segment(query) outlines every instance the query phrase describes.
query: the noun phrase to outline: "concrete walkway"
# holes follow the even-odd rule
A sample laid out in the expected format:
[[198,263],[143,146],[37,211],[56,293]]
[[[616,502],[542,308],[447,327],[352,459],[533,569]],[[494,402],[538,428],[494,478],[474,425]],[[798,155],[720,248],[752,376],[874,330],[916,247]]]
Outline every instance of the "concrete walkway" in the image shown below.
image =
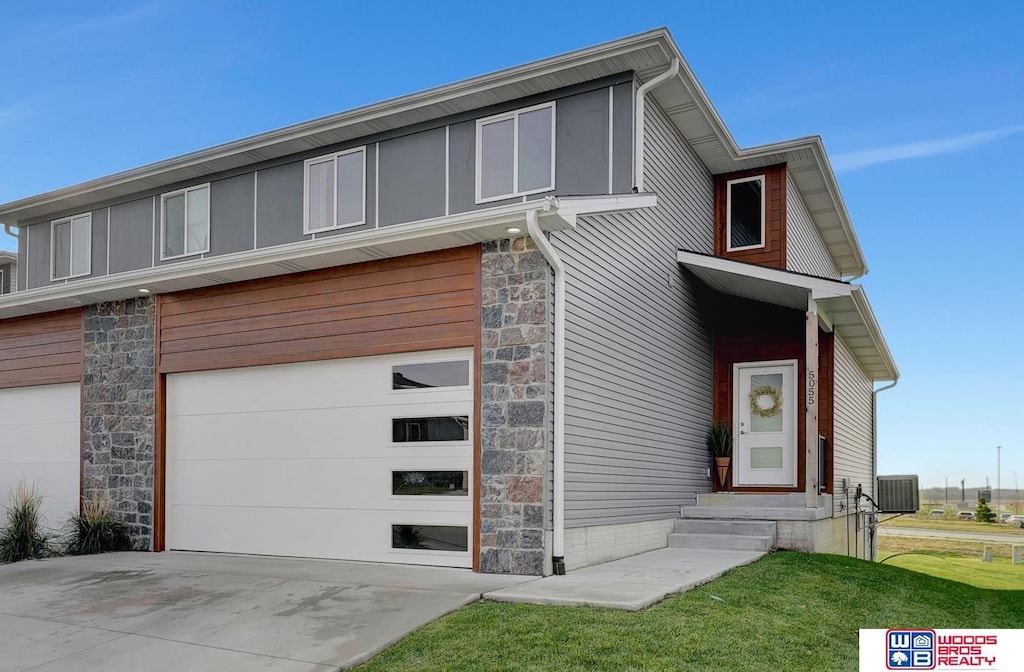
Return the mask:
[[634,611],[650,606],[670,595],[686,591],[720,576],[730,569],[751,563],[763,556],[762,552],[681,548],[665,548],[619,560],[570,572],[563,576],[552,576],[485,593],[485,599],[510,602],[566,606],[598,606]]
[[50,671],[109,672],[236,671],[327,672],[357,665],[419,627],[480,598],[482,593],[534,578],[475,574],[468,570],[346,562],[186,553],[120,553],[107,555],[32,561],[0,566],[0,672]]

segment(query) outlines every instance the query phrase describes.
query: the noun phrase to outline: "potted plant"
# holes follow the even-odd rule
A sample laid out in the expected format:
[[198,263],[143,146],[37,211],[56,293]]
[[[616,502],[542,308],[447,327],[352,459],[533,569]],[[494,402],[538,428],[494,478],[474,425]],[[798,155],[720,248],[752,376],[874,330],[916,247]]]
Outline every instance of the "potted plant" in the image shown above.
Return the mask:
[[720,488],[725,489],[727,485],[727,477],[731,460],[732,448],[732,437],[728,422],[714,422],[711,427],[706,438],[706,445],[713,460]]

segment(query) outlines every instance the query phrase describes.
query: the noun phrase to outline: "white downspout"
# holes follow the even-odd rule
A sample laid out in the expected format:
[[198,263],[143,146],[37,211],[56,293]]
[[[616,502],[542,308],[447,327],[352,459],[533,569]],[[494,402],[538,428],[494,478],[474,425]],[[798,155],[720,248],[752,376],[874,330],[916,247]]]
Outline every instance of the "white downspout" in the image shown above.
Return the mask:
[[658,86],[678,73],[681,61],[677,58],[673,58],[667,70],[645,83],[638,88],[634,120],[634,192],[639,193],[644,192],[644,170],[645,98],[648,91]]
[[[878,442],[878,424],[877,417],[878,405],[877,401],[879,393],[894,388],[897,384],[899,380],[894,380],[893,382],[873,391],[872,406],[872,475],[873,481],[872,496],[877,498],[877,489],[874,487],[877,482]],[[872,534],[871,543],[871,547],[869,550],[871,562],[876,559],[876,543]]]
[[554,272],[554,402],[553,471],[553,524],[552,543],[553,569],[556,574],[564,574],[564,547],[565,527],[564,522],[565,436],[565,268],[560,258],[547,238],[540,229],[537,210],[531,210],[526,213],[528,233]]
[[12,226],[8,224],[4,224],[4,230],[7,235],[15,238],[19,237],[17,233],[12,230]]

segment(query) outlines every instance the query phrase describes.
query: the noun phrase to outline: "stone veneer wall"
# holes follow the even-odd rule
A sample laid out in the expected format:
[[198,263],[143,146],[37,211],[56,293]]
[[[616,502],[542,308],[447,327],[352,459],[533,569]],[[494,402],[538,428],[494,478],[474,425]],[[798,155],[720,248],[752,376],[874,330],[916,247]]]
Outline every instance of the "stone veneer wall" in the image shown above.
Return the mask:
[[482,350],[481,487],[480,572],[542,575],[545,561],[544,534],[548,435],[551,417],[549,362],[550,267],[530,238],[519,238],[484,243],[482,263]]
[[154,486],[155,340],[155,299],[150,296],[89,306],[85,312],[83,410],[83,494],[86,498],[96,495],[108,497],[119,518],[130,525],[133,542],[137,550],[150,550],[152,541],[153,491]]

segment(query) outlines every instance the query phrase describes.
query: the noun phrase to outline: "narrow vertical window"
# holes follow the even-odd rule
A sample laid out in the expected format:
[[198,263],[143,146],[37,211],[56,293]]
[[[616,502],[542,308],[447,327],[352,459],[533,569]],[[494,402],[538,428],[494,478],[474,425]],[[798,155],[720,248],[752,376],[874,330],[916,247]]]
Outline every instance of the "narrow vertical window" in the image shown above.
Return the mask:
[[161,220],[162,260],[205,253],[209,251],[210,227],[210,188],[207,184],[161,195]]
[[91,240],[92,224],[91,213],[86,213],[51,222],[51,279],[56,280],[83,276],[91,273]]
[[304,232],[308,233],[360,225],[365,223],[365,169],[366,157],[365,146],[336,154],[307,160],[305,164],[305,201]]
[[727,239],[729,251],[763,247],[765,231],[765,205],[764,196],[765,176],[760,175],[751,177],[727,181]]
[[555,135],[555,103],[548,104],[482,119],[477,121],[476,199],[478,203],[548,191],[554,189]]

